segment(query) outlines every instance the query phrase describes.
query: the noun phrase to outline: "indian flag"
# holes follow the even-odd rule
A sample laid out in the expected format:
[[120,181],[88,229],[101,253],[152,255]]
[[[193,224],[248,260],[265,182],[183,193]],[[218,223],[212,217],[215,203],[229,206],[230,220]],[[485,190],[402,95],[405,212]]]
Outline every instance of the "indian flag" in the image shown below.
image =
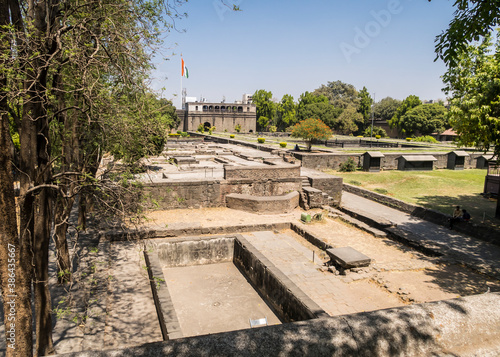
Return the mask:
[[182,77],[190,78],[189,77],[188,73],[188,69],[185,65],[185,63],[183,59],[181,57],[182,71]]

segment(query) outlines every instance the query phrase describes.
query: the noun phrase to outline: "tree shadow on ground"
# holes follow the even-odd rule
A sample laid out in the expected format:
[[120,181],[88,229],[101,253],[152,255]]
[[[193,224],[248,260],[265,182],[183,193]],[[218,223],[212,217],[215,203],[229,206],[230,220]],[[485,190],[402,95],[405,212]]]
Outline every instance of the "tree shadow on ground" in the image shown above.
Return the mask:
[[466,296],[480,294],[488,292],[500,292],[500,281],[475,272],[463,266],[452,264],[443,264],[436,270],[426,270],[424,273],[432,278],[431,282],[439,287],[443,291],[461,296]]
[[483,215],[485,215],[485,223],[495,226],[500,228],[500,220],[494,218],[496,207],[496,200],[485,198],[479,194],[475,194],[473,195],[459,195],[454,197],[446,196],[424,196],[416,197],[416,203],[424,207],[433,209],[446,214],[452,215],[455,206],[459,206],[467,210],[471,215],[474,222],[481,223],[483,219]]

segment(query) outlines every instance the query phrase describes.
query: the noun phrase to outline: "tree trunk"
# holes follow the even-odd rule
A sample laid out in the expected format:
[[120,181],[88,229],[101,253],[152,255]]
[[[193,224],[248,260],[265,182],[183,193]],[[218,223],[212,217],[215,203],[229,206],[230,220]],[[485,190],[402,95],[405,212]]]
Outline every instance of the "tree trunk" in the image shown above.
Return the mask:
[[[10,146],[11,142],[8,124],[8,104],[5,89],[7,85],[6,71],[0,71],[0,214],[2,218],[0,222],[0,281],[2,290],[6,348],[6,356],[32,356],[32,328],[31,285],[32,271],[31,264],[31,250],[29,236],[18,232],[14,192]],[[0,1],[0,26],[9,25],[9,13],[12,18],[12,22],[17,29],[21,28],[21,24],[18,20],[19,11],[19,3],[15,1]],[[8,55],[12,45],[7,36],[0,41],[0,52]],[[20,204],[30,206],[30,201],[20,197]],[[25,215],[20,218],[25,224],[30,221]],[[18,42],[21,38],[16,38]]]
[[33,283],[35,298],[35,306],[36,322],[35,326],[36,340],[36,345],[35,349],[38,356],[44,356],[54,354],[52,335],[52,326],[51,305],[48,268],[49,259],[48,255],[49,251],[50,223],[50,193],[45,189],[38,194],[35,200],[36,215],[35,216],[35,231],[33,245],[34,256],[33,260],[34,266],[34,279]]
[[[4,109],[4,101],[2,96],[0,107],[2,114],[0,120],[0,212],[1,218],[0,223],[0,277],[3,301],[6,350],[7,357],[32,355],[32,322],[31,299],[31,271],[29,250],[23,240],[19,240],[17,224],[11,159],[9,147],[10,136],[8,126],[8,118]],[[0,14],[3,14],[3,10],[0,6]]]
[[54,214],[54,239],[56,247],[57,259],[57,265],[58,283],[64,283],[71,281],[72,270],[71,263],[67,241],[67,237],[68,221],[74,201],[74,198],[66,199],[59,196],[55,203]]

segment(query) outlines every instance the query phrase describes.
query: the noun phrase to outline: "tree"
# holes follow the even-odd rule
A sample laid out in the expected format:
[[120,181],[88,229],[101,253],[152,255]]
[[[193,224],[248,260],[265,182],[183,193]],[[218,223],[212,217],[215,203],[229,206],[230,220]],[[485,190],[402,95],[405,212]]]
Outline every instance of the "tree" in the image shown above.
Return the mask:
[[261,89],[255,92],[252,97],[253,102],[256,104],[256,114],[258,126],[258,130],[266,130],[269,125],[271,124],[270,119],[274,118],[275,112],[275,104],[272,100],[272,92]]
[[[152,53],[160,37],[160,24],[171,27],[167,21],[178,16],[168,2],[148,0],[139,2],[98,0],[79,2],[68,0],[47,0],[23,2],[11,0],[0,2],[0,111],[1,119],[0,150],[6,161],[2,169],[11,170],[7,153],[6,127],[11,116],[20,139],[18,172],[21,186],[19,199],[20,225],[18,229],[15,219],[10,219],[1,227],[0,268],[4,311],[9,311],[9,282],[7,257],[12,253],[7,247],[12,242],[16,263],[15,279],[16,309],[16,349],[7,348],[7,356],[32,356],[31,284],[33,283],[36,345],[34,351],[38,355],[53,354],[50,294],[48,286],[48,247],[53,214],[52,207],[56,207],[56,226],[60,226],[71,204],[73,183],[81,188],[93,186],[100,157],[107,144],[100,132],[110,127],[116,117],[114,101],[125,93],[138,92],[143,89]],[[0,200],[0,211],[7,217],[15,216],[9,191],[13,191],[12,178],[1,171],[0,195],[5,194]],[[65,249],[56,241],[58,253]]]
[[435,50],[438,58],[442,59],[448,67],[455,67],[460,61],[461,56],[467,53],[467,47],[470,42],[475,41],[479,41],[483,38],[492,33],[494,29],[500,25],[500,14],[498,10],[500,6],[498,0],[490,0],[486,1],[474,0],[456,0],[454,4],[457,9],[452,20],[449,25],[447,30],[436,37],[436,41]]
[[276,125],[279,131],[284,131],[288,127],[295,124],[297,119],[296,118],[296,110],[297,106],[294,101],[293,96],[286,94],[282,98],[282,100],[278,104],[276,110]]
[[343,111],[340,115],[336,121],[333,129],[337,132],[346,135],[348,135],[358,131],[359,129],[357,123],[363,123],[363,117],[361,113],[354,107],[350,106],[343,110]]
[[327,140],[332,136],[332,132],[330,128],[320,120],[311,118],[298,122],[293,128],[291,136],[301,138],[305,140],[307,145],[307,150],[310,151],[311,149],[313,139],[314,140]]
[[406,112],[401,118],[400,129],[408,135],[413,135],[417,133],[421,135],[429,135],[435,132],[440,132],[444,131],[447,125],[446,112],[446,108],[441,104],[435,103],[433,104],[422,104]]
[[390,97],[387,97],[374,104],[373,108],[374,118],[376,120],[382,120],[389,121],[393,117],[396,112],[398,107],[401,105],[401,101]]
[[358,112],[362,115],[362,119],[358,123],[359,131],[362,132],[366,127],[370,126],[370,116],[372,108],[371,107],[373,103],[373,99],[371,98],[369,93],[365,86],[358,94],[360,100],[359,103]]
[[326,96],[331,104],[338,108],[344,109],[351,105],[357,108],[359,105],[360,100],[358,92],[354,86],[343,82],[338,80],[334,82],[328,82],[326,86],[324,85],[317,89],[312,93],[315,95],[322,95]]
[[403,101],[396,111],[394,115],[389,122],[389,125],[393,128],[397,128],[399,132],[404,134],[403,128],[404,124],[402,119],[407,112],[413,108],[418,106],[422,104],[418,96],[411,95],[406,98]]
[[336,121],[343,109],[336,108],[328,102],[318,102],[305,105],[306,106],[301,106],[297,112],[297,119],[300,121],[305,120],[308,118],[318,118],[331,128],[334,128],[336,124]]

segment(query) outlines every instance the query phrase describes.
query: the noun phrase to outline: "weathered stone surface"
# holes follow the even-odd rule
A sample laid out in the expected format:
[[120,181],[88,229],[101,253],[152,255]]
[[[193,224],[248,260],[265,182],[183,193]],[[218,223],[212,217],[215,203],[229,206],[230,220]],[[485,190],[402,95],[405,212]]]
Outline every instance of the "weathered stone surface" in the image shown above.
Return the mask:
[[274,214],[287,213],[292,211],[299,205],[299,193],[295,191],[285,195],[279,196],[252,196],[250,195],[233,193],[226,196],[226,203],[228,208],[236,209],[251,212],[265,214]]
[[262,166],[256,167],[248,166],[250,167],[236,166],[224,166],[224,179],[228,180],[239,179],[267,180],[272,179],[279,179],[299,177],[300,175],[300,165],[294,165],[284,164],[282,165]]
[[67,354],[61,356],[89,357],[120,356],[250,356],[379,356],[495,356],[500,354],[500,294],[493,293],[471,296],[463,298],[403,307],[328,318],[323,318],[274,326],[181,339],[160,343],[154,343],[128,349]]
[[371,260],[370,258],[356,250],[350,247],[343,247],[341,248],[332,248],[325,250],[330,257],[330,258],[338,264],[343,268],[348,269],[358,267],[362,267],[370,265]]

